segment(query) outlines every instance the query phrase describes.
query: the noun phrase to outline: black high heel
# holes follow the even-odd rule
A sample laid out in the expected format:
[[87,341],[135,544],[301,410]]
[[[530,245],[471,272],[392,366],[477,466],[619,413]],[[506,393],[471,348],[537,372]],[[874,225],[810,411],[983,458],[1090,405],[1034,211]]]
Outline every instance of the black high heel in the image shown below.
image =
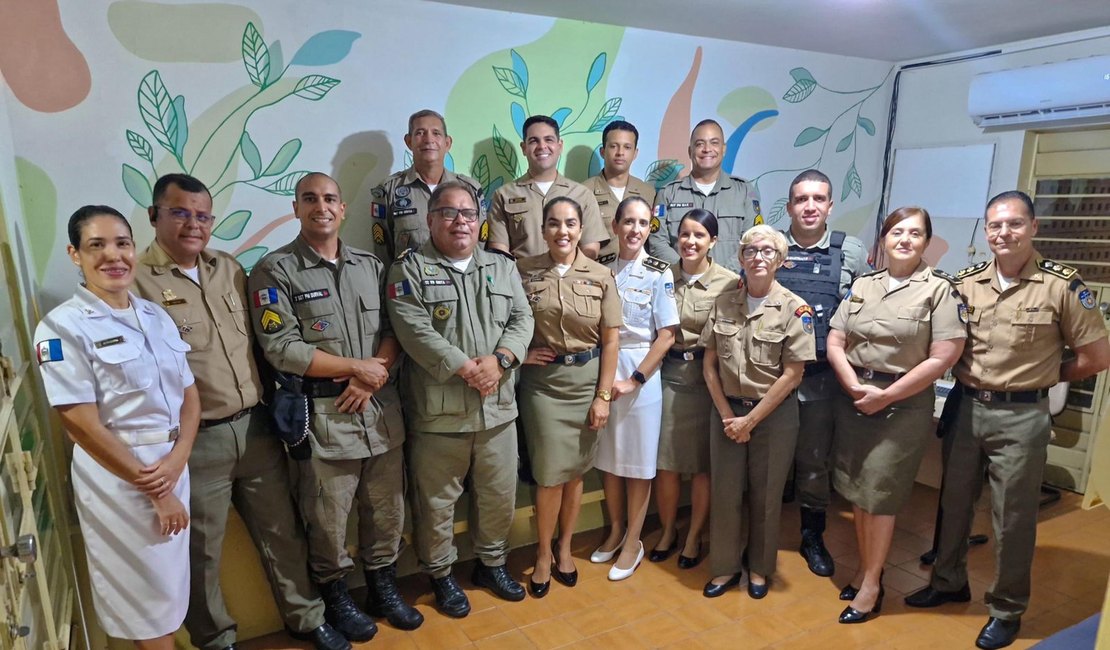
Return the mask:
[[[849,583],[839,593],[838,599],[842,601],[849,601],[854,600],[860,588],[854,586]],[[885,574],[885,569],[881,572],[880,579],[880,585]]]
[[881,584],[879,593],[874,606],[870,611],[862,612],[849,606],[844,609],[840,615],[838,621],[841,624],[856,624],[863,623],[880,614],[885,593],[884,587]]

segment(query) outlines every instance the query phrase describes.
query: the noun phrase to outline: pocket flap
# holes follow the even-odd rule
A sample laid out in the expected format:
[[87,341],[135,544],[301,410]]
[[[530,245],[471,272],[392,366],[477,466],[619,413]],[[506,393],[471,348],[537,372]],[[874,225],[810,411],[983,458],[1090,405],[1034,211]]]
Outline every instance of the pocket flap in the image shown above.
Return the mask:
[[141,355],[141,349],[138,344],[125,341],[117,344],[104,346],[98,348],[94,346],[94,353],[99,360],[108,364],[119,364],[136,359]]
[[168,346],[175,351],[180,352],[188,352],[192,350],[191,346],[181,338],[172,336],[165,339]]
[[731,321],[725,321],[719,320],[713,323],[713,332],[725,336],[735,336],[740,331],[740,327],[738,323]]
[[760,331],[756,331],[753,335],[753,339],[763,342],[770,343],[781,343],[786,337],[786,333],[782,331],[766,330],[762,330]]
[[362,311],[375,310],[380,310],[380,299],[377,293],[365,294],[360,295],[360,304]]
[[930,311],[928,306],[922,305],[918,305],[914,306],[908,306],[899,308],[898,313],[898,319],[916,320],[921,321],[930,319]]
[[639,305],[648,305],[651,301],[651,293],[642,290],[630,289],[625,292],[623,299],[628,302]]
[[707,311],[711,309],[715,303],[715,299],[705,299],[703,300],[698,300],[694,302],[694,311]]
[[577,295],[601,298],[604,293],[602,287],[577,281],[573,286],[573,292]]
[[1013,324],[1032,325],[1048,325],[1054,322],[1054,314],[1050,311],[1015,311],[1012,321]]

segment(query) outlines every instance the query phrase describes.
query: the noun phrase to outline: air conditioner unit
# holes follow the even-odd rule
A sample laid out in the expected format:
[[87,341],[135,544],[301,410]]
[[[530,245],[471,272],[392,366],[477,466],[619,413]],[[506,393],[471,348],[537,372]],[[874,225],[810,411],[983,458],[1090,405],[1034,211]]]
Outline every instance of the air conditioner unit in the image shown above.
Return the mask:
[[983,128],[1000,127],[1022,127],[1036,124],[1110,122],[1110,55],[1101,55],[1049,64],[978,74],[970,84],[968,99],[968,111],[975,124]]

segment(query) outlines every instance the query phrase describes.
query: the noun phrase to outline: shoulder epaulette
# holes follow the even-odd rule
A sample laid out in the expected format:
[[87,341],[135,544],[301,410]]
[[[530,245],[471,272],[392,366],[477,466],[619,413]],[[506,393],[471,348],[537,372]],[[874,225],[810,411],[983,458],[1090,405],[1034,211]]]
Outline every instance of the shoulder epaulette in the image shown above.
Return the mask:
[[663,260],[649,255],[644,259],[643,264],[646,267],[661,273],[670,268],[670,264]]
[[934,268],[932,271],[933,275],[944,279],[951,283],[956,283],[958,278],[939,269]]
[[410,248],[406,248],[396,257],[396,261],[402,261],[406,259],[410,254],[412,254],[415,249]]
[[486,252],[498,255],[507,258],[515,263],[517,259],[514,255],[507,251],[497,248],[487,248]]
[[1039,268],[1044,271],[1053,275],[1066,279],[1072,278],[1077,272],[1075,268],[1047,259],[1042,259],[1039,263]]
[[867,277],[879,274],[884,270],[882,269],[876,269],[878,270],[873,270],[867,273],[862,274],[856,279],[860,278]]
[[960,279],[974,275],[979,273],[986,269],[989,263],[987,262],[980,262],[980,263],[970,266],[959,271],[956,275],[957,279]]

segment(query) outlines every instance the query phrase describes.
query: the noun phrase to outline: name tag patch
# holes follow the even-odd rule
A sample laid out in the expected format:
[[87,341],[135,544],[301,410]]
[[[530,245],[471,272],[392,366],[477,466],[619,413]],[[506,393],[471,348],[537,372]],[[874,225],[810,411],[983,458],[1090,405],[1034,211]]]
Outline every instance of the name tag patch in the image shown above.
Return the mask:
[[171,306],[183,304],[186,304],[186,300],[182,298],[177,297],[171,289],[167,289],[162,292],[163,299],[162,304],[165,306]]
[[518,204],[527,203],[527,197],[513,197],[508,199],[507,204],[511,205]]
[[449,279],[424,279],[421,284],[424,286],[450,286],[454,283]]
[[95,342],[94,343],[94,347],[98,349],[120,344],[124,342],[124,338],[125,337],[121,336],[114,337]]
[[409,216],[417,214],[417,208],[408,208],[406,209],[397,209],[393,211],[393,216],[398,217]]
[[292,295],[292,303],[301,303],[330,297],[330,290],[323,288],[300,293]]

